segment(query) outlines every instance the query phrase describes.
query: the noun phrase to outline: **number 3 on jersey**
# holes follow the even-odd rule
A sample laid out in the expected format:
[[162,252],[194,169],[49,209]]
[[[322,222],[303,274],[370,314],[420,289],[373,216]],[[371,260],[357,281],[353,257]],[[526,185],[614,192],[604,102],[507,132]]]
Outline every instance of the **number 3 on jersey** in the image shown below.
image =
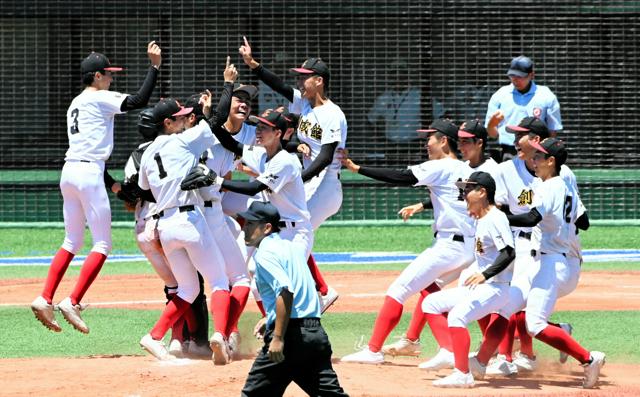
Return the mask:
[[161,157],[159,153],[156,153],[154,156],[154,160],[155,160],[158,166],[159,171],[159,175],[160,179],[166,178],[167,174],[164,168]]
[[70,127],[69,128],[71,134],[76,134],[80,132],[78,128],[78,120],[79,110],[76,108],[71,111],[70,115],[73,119],[73,120]]

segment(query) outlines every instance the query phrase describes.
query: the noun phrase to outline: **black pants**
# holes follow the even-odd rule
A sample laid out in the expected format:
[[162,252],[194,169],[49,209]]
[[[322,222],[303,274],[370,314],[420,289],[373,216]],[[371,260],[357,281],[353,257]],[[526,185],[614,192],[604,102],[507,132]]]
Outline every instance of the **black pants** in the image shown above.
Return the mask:
[[270,360],[268,354],[269,344],[272,338],[273,329],[267,329],[264,339],[265,343],[254,363],[249,373],[244,387],[242,391],[242,396],[282,396],[289,384],[293,381],[303,390],[312,397],[321,396],[348,396],[340,386],[337,376],[332,367],[331,360],[332,351],[328,337],[321,325],[319,319],[290,319],[285,336],[284,345],[284,361],[276,364]]

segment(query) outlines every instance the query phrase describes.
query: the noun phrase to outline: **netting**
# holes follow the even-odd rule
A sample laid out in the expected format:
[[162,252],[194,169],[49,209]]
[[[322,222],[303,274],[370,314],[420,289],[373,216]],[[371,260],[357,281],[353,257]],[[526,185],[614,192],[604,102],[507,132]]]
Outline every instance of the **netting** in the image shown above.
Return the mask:
[[[163,48],[163,68],[151,102],[166,96],[182,98],[208,87],[219,92],[225,57],[229,54],[239,67],[242,82],[258,84],[236,53],[244,34],[250,39],[257,59],[281,76],[292,81],[285,71],[310,56],[321,56],[331,68],[330,98],[342,107],[349,124],[348,148],[360,164],[401,168],[427,160],[424,144],[415,133],[416,126],[426,126],[434,117],[447,116],[458,122],[472,118],[484,118],[489,98],[500,86],[509,84],[505,74],[511,57],[524,53],[536,62],[536,82],[551,87],[561,103],[564,129],[561,135],[570,149],[569,165],[576,171],[582,195],[594,219],[637,219],[640,148],[637,79],[639,72],[640,3],[623,1],[360,1],[142,1],[2,1],[0,5],[0,104],[3,120],[0,124],[0,222],[61,221],[61,199],[57,184],[67,145],[65,114],[69,103],[81,90],[79,63],[92,49],[106,54],[114,64],[127,67],[116,78],[112,89],[133,94],[138,88],[147,67],[146,43],[155,38]],[[397,219],[397,209],[425,196],[425,190],[390,186],[345,174],[343,207],[333,220]],[[116,147],[108,163],[110,170],[120,170],[139,140],[135,128],[136,112],[116,118]],[[254,112],[283,101],[260,84],[261,92],[254,105]],[[114,221],[130,219],[119,202],[112,203]]]

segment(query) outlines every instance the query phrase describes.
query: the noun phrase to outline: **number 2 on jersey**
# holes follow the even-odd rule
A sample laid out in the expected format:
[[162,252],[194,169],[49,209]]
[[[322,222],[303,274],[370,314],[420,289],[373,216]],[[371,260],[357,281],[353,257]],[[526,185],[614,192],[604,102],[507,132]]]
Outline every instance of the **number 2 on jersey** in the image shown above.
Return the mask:
[[72,125],[70,127],[70,133],[72,134],[76,134],[80,132],[78,128],[78,119],[79,111],[77,108],[72,110],[70,114],[73,119]]
[[572,196],[567,196],[565,197],[564,206],[564,216],[566,224],[571,222],[571,217],[572,203],[573,199]]
[[164,168],[161,157],[159,153],[156,153],[154,156],[154,160],[155,160],[158,166],[159,171],[159,175],[160,179],[166,178],[167,174]]

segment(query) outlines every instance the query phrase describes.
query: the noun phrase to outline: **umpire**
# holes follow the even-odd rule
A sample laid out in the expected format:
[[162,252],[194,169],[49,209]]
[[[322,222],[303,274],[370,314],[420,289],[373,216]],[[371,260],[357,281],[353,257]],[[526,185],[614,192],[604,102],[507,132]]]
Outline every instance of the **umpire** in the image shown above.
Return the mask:
[[307,267],[304,247],[296,243],[281,239],[279,233],[280,216],[276,208],[269,202],[252,202],[248,210],[237,214],[246,220],[243,228],[246,245],[256,247],[254,258],[256,266],[255,279],[267,314],[266,331],[264,337],[264,344],[249,373],[241,396],[282,396],[291,380],[311,396],[348,396],[341,387],[331,363],[331,346],[326,333],[320,323],[320,302],[312,276]]

